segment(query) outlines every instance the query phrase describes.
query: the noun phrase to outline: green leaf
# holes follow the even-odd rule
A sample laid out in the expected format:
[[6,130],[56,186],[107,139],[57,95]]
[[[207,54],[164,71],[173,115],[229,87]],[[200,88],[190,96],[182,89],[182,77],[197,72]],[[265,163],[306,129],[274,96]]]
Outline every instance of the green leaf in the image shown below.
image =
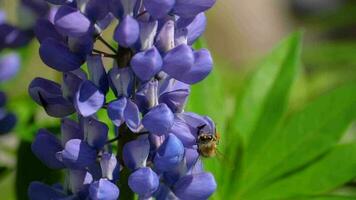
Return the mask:
[[[230,135],[232,141],[236,140],[240,135],[242,141],[240,142],[245,146],[242,167],[236,170],[241,174],[235,173],[231,178],[232,181],[241,175],[248,166],[257,154],[256,154],[274,131],[281,119],[285,111],[288,100],[291,87],[296,77],[299,64],[301,48],[301,33],[298,32],[293,34],[278,45],[262,62],[256,72],[252,75],[238,104],[235,111],[236,115],[232,123],[231,132],[235,135]],[[228,155],[232,158],[240,157],[237,153],[239,147],[229,143],[229,148]],[[245,185],[247,180],[243,179],[240,183]],[[241,164],[234,161],[235,165]],[[235,186],[230,189],[236,190]]]
[[323,194],[332,190],[356,177],[356,157],[354,156],[356,153],[356,143],[350,144],[338,145],[329,153],[322,157],[314,164],[301,170],[299,172],[286,177],[277,182],[270,184],[242,197],[242,199],[256,200],[262,199],[266,200],[271,199],[298,198],[298,197]]
[[306,197],[291,198],[285,199],[288,200],[355,200],[356,197],[339,196],[334,196],[328,195],[330,196],[322,196]]
[[[308,164],[334,146],[340,139],[356,116],[356,84],[352,84],[337,89],[319,98],[309,105],[302,111],[292,116],[288,122],[268,140],[258,153],[256,159],[248,166],[248,170],[245,175],[247,181],[245,188],[249,187],[253,182],[260,188],[270,184],[270,182],[286,175]],[[254,192],[257,187],[250,188],[250,192]]]
[[270,55],[268,55],[260,65],[258,69],[251,78],[240,101],[237,106],[235,119],[233,123],[235,127],[234,130],[240,134],[245,144],[249,145],[252,140],[251,144],[255,146],[259,144],[268,136],[264,131],[272,130],[276,125],[284,112],[288,98],[290,88],[296,76],[299,62],[301,46],[301,33],[298,32],[293,34],[285,40],[272,51]]

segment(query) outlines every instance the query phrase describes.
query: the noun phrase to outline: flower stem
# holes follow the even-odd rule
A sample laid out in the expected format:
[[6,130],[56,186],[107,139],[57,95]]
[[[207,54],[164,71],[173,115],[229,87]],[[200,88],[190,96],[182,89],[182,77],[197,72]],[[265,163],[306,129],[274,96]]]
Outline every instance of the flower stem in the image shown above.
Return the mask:
[[100,34],[97,38],[100,40],[98,41],[100,41],[111,50],[116,54],[118,53],[116,49],[112,46],[103,38],[102,37]]

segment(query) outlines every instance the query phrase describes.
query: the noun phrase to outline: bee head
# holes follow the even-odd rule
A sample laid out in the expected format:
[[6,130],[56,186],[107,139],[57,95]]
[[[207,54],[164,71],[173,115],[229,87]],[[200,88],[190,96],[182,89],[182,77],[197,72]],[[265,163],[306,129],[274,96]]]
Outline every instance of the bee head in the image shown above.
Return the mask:
[[198,143],[208,143],[214,140],[214,136],[210,134],[202,134],[198,136]]

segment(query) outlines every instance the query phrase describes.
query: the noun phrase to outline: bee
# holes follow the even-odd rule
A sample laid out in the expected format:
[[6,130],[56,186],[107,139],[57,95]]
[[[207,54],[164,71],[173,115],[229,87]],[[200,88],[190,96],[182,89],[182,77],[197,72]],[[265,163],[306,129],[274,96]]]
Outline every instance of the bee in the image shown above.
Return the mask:
[[213,157],[218,153],[217,146],[219,142],[220,138],[220,134],[218,133],[217,133],[216,129],[212,132],[210,132],[204,129],[207,125],[205,124],[206,125],[199,126],[198,129],[198,134],[197,141],[198,151],[201,156],[206,158]]

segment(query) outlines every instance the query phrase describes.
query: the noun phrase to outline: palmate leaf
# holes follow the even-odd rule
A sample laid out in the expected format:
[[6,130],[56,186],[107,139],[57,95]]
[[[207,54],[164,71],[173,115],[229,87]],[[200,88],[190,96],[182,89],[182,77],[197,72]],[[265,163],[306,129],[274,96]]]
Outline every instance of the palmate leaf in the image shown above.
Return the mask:
[[244,197],[241,199],[262,199],[266,200],[271,199],[280,199],[297,198],[305,196],[316,195],[326,193],[348,181],[351,181],[356,175],[356,143],[340,145],[333,148],[331,152],[322,157],[312,165],[300,170],[296,173],[286,177],[277,182],[265,186],[258,189]]
[[327,151],[338,142],[345,131],[356,116],[356,84],[352,84],[337,89],[319,98],[306,107],[304,110],[292,116],[285,125],[273,134],[257,154],[256,159],[249,163],[248,168],[245,173],[246,182],[241,193],[246,193],[253,192],[258,188],[263,187],[271,182],[308,164]]

